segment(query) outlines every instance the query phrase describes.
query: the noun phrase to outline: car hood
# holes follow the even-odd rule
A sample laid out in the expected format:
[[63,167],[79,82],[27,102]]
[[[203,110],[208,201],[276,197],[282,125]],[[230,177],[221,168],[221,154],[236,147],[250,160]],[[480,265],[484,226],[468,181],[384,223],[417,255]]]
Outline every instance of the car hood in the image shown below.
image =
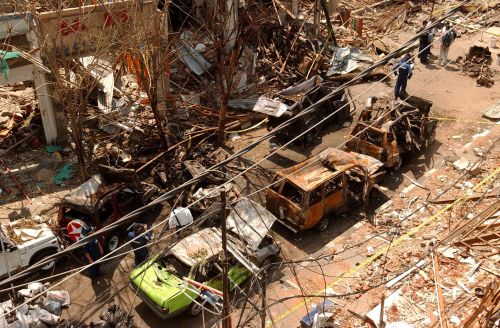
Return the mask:
[[[43,223],[39,224],[27,223],[21,220],[19,220],[0,226],[0,238],[4,241],[11,245],[15,244],[19,247],[28,248],[34,247],[41,244],[58,244],[57,238],[47,224]],[[11,237],[15,239],[7,238],[8,234],[7,231],[10,231]]]
[[384,163],[371,156],[354,152],[350,153],[353,154],[358,161],[364,166],[370,175],[375,174],[380,168],[384,166]]
[[141,266],[132,271],[130,275],[130,278],[132,282],[141,292],[158,305],[164,307],[168,307],[167,303],[170,299],[183,291],[188,285],[181,279],[168,271],[153,260],[147,262]]
[[271,212],[257,203],[247,198],[242,198],[235,206],[227,218],[227,229],[240,236],[252,251],[257,251],[261,242],[277,219]]

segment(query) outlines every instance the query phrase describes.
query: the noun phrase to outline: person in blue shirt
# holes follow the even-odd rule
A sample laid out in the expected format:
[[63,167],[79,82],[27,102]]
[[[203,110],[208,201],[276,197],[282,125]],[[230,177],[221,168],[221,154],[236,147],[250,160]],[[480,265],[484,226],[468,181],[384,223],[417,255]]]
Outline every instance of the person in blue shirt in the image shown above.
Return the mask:
[[95,278],[103,274],[101,273],[100,263],[93,263],[98,260],[104,255],[103,250],[97,238],[93,238],[87,241],[83,247],[83,251],[84,259],[88,264],[93,264],[88,269],[88,273],[90,278]]
[[394,73],[397,77],[394,91],[395,95],[395,101],[398,97],[402,98],[407,96],[406,89],[408,80],[411,79],[412,75],[411,54],[407,52],[402,59],[395,65],[394,69]]
[[[131,240],[131,246],[134,251],[135,261],[134,267],[136,267],[143,263],[149,258],[149,254],[147,246],[148,242],[152,240],[152,236],[151,232],[144,233],[146,229],[145,225],[137,223],[134,223],[130,228],[131,231],[128,232],[128,239]],[[138,236],[138,238],[134,240]]]

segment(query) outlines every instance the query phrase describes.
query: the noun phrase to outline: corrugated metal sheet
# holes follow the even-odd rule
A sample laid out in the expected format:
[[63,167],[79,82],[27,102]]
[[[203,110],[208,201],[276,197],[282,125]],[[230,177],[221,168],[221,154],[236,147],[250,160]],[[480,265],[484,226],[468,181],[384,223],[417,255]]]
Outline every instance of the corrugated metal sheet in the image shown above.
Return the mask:
[[210,69],[212,66],[207,60],[192,47],[188,45],[179,45],[178,48],[177,53],[181,61],[190,68],[191,71],[200,76]]
[[259,97],[255,96],[257,97],[251,98],[232,99],[228,101],[228,106],[232,108],[243,109],[252,109],[258,101]]

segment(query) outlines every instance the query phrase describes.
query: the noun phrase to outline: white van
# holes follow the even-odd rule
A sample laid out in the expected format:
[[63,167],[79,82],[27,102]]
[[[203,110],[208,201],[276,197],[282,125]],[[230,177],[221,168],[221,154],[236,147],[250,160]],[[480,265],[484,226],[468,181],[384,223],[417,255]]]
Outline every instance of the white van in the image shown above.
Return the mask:
[[[44,223],[35,223],[30,220],[23,219],[0,225],[0,278],[6,278],[9,274],[13,274],[40,261],[45,258],[62,250],[61,246],[58,239],[48,225]],[[38,270],[41,271],[49,271],[55,266],[55,259]]]

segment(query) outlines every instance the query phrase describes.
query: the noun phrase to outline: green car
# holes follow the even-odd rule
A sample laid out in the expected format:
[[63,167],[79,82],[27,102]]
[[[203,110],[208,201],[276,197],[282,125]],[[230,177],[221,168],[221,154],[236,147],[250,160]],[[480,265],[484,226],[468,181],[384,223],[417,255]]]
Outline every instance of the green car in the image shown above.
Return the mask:
[[[204,309],[211,311],[218,308],[218,295],[222,289],[222,265],[219,258],[222,253],[221,232],[219,228],[205,228],[181,240],[166,253],[161,253],[154,256],[149,261],[138,267],[130,273],[131,286],[141,299],[160,317],[164,319],[176,316],[186,311],[192,316],[196,316]],[[228,274],[231,290],[242,284],[253,274],[258,274],[260,265],[279,253],[280,247],[266,234],[276,219],[272,214],[263,207],[252,201],[244,198],[236,204],[234,209],[227,217],[229,261],[230,265]]]

